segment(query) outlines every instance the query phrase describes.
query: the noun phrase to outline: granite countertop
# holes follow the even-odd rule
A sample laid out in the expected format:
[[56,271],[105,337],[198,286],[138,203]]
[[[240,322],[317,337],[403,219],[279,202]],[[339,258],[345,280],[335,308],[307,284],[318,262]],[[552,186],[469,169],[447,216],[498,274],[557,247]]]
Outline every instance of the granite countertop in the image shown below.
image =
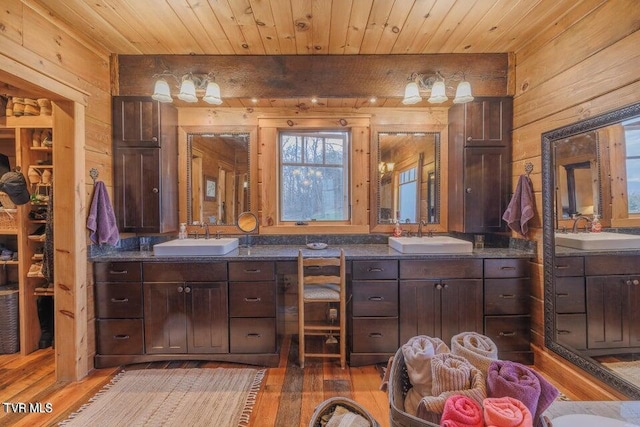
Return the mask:
[[640,250],[635,249],[621,250],[585,250],[577,249],[555,245],[555,255],[559,257],[568,256],[581,256],[604,255],[631,255],[640,256]]
[[387,244],[351,244],[347,245],[332,245],[322,250],[311,250],[302,245],[256,245],[249,248],[241,247],[225,255],[219,256],[154,256],[153,251],[120,251],[93,256],[88,259],[93,262],[114,261],[134,261],[157,262],[180,261],[193,261],[197,262],[221,260],[225,261],[234,260],[296,260],[300,248],[305,256],[337,256],[340,248],[344,249],[347,259],[381,260],[388,259],[435,259],[454,258],[458,259],[471,258],[530,258],[535,256],[534,252],[529,250],[510,248],[496,248],[474,249],[473,253],[449,254],[404,254],[392,249]]

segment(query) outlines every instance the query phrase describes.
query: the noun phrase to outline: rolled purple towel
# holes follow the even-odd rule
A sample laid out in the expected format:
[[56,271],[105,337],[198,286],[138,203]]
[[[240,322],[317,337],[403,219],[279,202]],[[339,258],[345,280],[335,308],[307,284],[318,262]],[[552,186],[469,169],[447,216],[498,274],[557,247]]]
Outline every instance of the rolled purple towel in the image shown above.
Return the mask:
[[497,360],[490,364],[486,379],[487,383],[487,393],[488,397],[512,397],[522,402],[529,410],[533,416],[533,420],[538,420],[540,416],[551,404],[557,397],[559,393],[557,389],[538,373],[524,365],[514,362]]

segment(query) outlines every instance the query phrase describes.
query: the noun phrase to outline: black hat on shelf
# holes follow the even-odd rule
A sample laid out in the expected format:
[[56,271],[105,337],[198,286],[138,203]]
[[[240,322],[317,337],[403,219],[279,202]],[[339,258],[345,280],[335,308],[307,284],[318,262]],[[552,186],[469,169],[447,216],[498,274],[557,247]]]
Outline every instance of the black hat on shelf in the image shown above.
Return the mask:
[[0,190],[6,193],[14,204],[19,205],[27,204],[30,200],[30,196],[25,177],[21,172],[15,171],[10,171],[3,174],[0,178]]

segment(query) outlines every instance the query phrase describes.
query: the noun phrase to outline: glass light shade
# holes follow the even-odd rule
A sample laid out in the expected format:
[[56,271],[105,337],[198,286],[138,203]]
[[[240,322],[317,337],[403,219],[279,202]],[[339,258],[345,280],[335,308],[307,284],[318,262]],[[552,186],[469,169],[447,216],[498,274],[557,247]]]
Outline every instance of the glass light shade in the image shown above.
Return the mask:
[[189,78],[185,78],[182,82],[179,95],[178,93],[178,98],[186,102],[193,103],[197,102],[197,100],[194,81]]
[[173,101],[173,100],[170,94],[170,89],[168,83],[163,79],[159,79],[155,82],[154,91],[152,99],[162,102],[169,103]]
[[431,95],[428,100],[429,103],[435,103],[435,104],[444,102],[448,100],[445,91],[445,85],[443,81],[436,81],[433,85],[431,91]]
[[210,104],[218,105],[222,104],[221,96],[220,92],[220,88],[218,84],[210,81],[207,85],[205,94],[202,100]]
[[466,81],[463,81],[459,83],[456,91],[456,95],[454,101],[452,102],[456,104],[471,102],[474,98],[472,95],[470,83]]
[[405,90],[404,98],[402,103],[406,105],[416,104],[422,100],[422,98],[419,93],[418,85],[414,82],[410,82],[406,85]]

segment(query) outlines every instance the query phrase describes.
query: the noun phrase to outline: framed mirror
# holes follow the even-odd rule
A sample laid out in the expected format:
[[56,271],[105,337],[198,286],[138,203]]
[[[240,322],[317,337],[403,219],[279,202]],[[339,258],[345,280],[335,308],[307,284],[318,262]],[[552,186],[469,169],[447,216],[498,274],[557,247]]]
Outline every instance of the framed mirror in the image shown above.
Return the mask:
[[440,224],[441,210],[440,196],[441,182],[440,132],[429,132],[414,130],[379,130],[374,134],[376,151],[375,160],[375,179],[370,180],[377,190],[374,195],[375,199],[375,225],[391,225],[398,221],[402,224],[416,224],[422,220],[430,224]]
[[[561,247],[555,247],[555,237],[557,229],[574,224],[568,217],[573,213],[580,213],[589,217],[594,213],[602,215],[602,223],[611,231],[640,234],[640,107],[639,103],[542,134],[542,167],[544,296],[545,346],[579,367],[633,399],[640,399],[640,383],[635,383],[603,365],[606,358],[626,360],[626,355],[640,354],[640,348],[594,349],[588,343],[588,331],[609,328],[609,324],[598,324],[598,313],[590,317],[589,298],[587,294],[585,314],[576,315],[576,326],[584,329],[583,337],[579,341],[566,338],[567,330],[559,325],[560,321],[565,322],[568,317],[561,318],[557,296],[566,294],[569,280],[560,282],[556,277],[555,270],[566,265],[565,258],[558,255],[593,256],[587,251],[567,252]],[[575,282],[581,286],[590,286],[591,282],[578,275]],[[630,295],[627,301],[640,301],[640,288]],[[638,269],[640,274],[640,250],[624,253],[638,259]],[[636,322],[623,316],[622,322],[631,324]]]
[[187,135],[187,147],[186,184],[187,200],[186,210],[188,223],[207,223],[211,225],[236,225],[239,214],[250,210],[250,172],[249,168],[250,138],[250,133],[191,133]]

